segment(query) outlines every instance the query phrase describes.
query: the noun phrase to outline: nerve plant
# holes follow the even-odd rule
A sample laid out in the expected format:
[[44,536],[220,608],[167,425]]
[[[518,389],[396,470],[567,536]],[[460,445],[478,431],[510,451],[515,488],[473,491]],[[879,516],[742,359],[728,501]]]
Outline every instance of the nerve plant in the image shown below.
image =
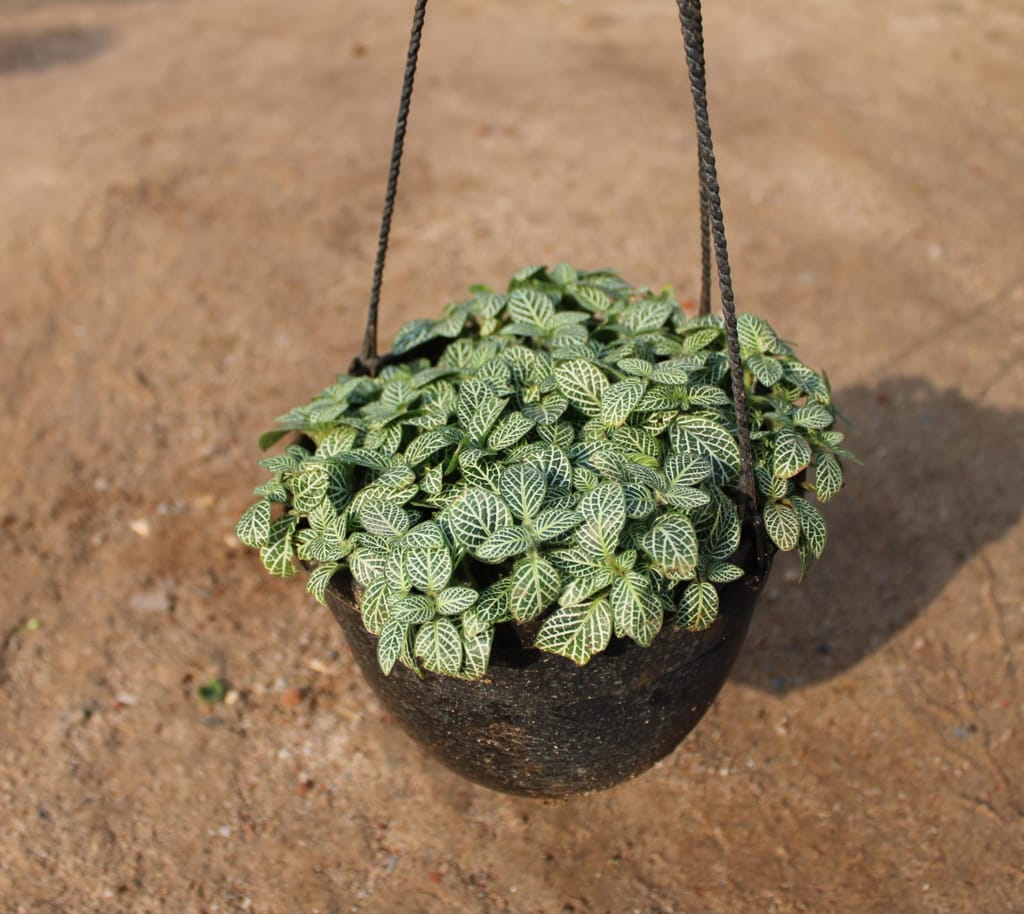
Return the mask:
[[[239,540],[258,549],[270,574],[292,576],[297,559],[312,567],[307,589],[321,602],[334,575],[347,570],[356,582],[363,625],[377,637],[379,665],[388,673],[396,663],[463,678],[479,678],[487,668],[496,625],[532,623],[533,646],[585,663],[617,636],[648,646],[666,623],[701,631],[716,619],[720,586],[745,575],[734,559],[741,537],[737,490],[740,462],[724,325],[718,315],[687,317],[669,292],[631,287],[612,271],[581,272],[563,263],[518,271],[503,294],[478,285],[468,300],[449,305],[440,319],[411,321],[396,334],[390,360],[375,377],[343,375],[306,405],[284,415],[260,443],[265,450],[293,431],[299,440],[260,463],[272,474],[236,527]],[[741,313],[737,322],[765,531],[778,549],[798,551],[805,573],[827,543],[825,521],[808,496],[825,503],[842,488],[844,451],[827,378],[804,365],[763,319]]]

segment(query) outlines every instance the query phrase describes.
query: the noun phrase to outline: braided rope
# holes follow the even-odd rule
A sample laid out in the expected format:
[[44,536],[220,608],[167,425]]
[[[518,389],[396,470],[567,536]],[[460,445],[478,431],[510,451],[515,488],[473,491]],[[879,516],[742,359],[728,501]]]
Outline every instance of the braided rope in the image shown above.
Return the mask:
[[736,322],[735,305],[720,192],[708,113],[700,0],[677,0],[680,22],[685,46],[695,113],[702,182],[702,207],[706,196],[710,233],[713,238],[724,322],[726,326],[733,399],[736,411],[741,464],[739,490],[747,501],[740,503],[741,516],[758,518],[757,501],[749,420]]
[[383,274],[388,247],[405,137],[424,22],[427,0],[417,0],[413,20],[392,149],[388,179],[367,316],[367,322],[361,352],[353,362],[352,373],[375,374],[379,363],[377,347],[377,334],[378,314]]

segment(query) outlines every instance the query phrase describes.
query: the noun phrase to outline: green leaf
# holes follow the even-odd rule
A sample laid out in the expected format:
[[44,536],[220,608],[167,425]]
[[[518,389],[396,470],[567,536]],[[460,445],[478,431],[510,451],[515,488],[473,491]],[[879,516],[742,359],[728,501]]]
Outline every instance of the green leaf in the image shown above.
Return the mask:
[[572,484],[572,467],[566,453],[560,448],[552,446],[540,448],[528,457],[526,462],[531,465],[536,466],[544,475],[547,485],[551,489],[566,489]]
[[585,665],[594,654],[604,650],[610,641],[612,630],[612,614],[608,599],[598,599],[585,606],[561,607],[545,620],[535,640],[535,646],[539,649],[567,657],[579,665]]
[[258,440],[258,446],[261,451],[266,451],[284,437],[292,432],[290,429],[274,429],[261,434]]
[[483,561],[495,563],[504,561],[510,557],[522,554],[532,545],[533,539],[527,531],[519,527],[506,527],[495,532],[475,550],[474,555]]
[[645,575],[632,570],[623,576],[616,579],[612,586],[609,599],[613,617],[615,634],[620,637],[630,637],[639,644],[646,647],[650,645],[661,628],[663,620],[663,610],[662,603],[653,590],[649,578]]
[[674,305],[668,302],[652,299],[648,299],[631,304],[625,308],[620,316],[620,320],[623,325],[635,333],[655,330],[663,326],[674,310]]
[[480,625],[489,626],[512,619],[508,598],[510,587],[510,578],[502,578],[482,592],[476,605],[464,615],[464,620],[472,614],[476,617]]
[[748,313],[742,313],[737,316],[737,331],[742,353],[776,353],[779,341],[777,336],[768,323],[763,319]]
[[646,378],[650,377],[653,367],[651,363],[644,359],[632,357],[628,357],[618,361],[617,366],[624,372],[630,375],[641,378]]
[[405,458],[410,466],[415,466],[460,440],[462,436],[461,429],[449,426],[427,430],[416,437],[405,450]]
[[572,578],[559,597],[559,604],[564,605],[580,605],[599,592],[609,587],[613,581],[613,574],[606,568],[598,568],[587,574],[582,574]]
[[713,583],[724,584],[741,579],[745,574],[744,569],[737,565],[726,562],[720,562],[711,565],[706,576],[708,581]]
[[601,415],[603,393],[609,386],[608,378],[590,362],[578,358],[560,363],[553,372],[559,389],[576,407],[589,416],[597,417]]
[[494,632],[491,627],[480,632],[470,635],[463,631],[463,645],[464,659],[460,676],[467,679],[478,679],[484,675],[488,667]]
[[499,420],[490,434],[487,441],[488,448],[495,450],[505,450],[518,443],[534,426],[534,420],[526,416],[521,412],[516,411],[508,414]]
[[687,396],[691,406],[730,406],[732,402],[726,392],[716,386],[705,384],[699,384],[688,389]]
[[508,399],[497,397],[491,384],[485,381],[470,379],[463,383],[460,389],[457,410],[459,422],[473,440],[481,443],[485,441],[488,433],[507,405]]
[[385,675],[389,675],[407,645],[411,627],[408,623],[393,619],[386,622],[378,638],[377,647],[377,657],[379,666]]
[[665,493],[665,500],[674,507],[686,510],[705,506],[710,500],[710,496],[699,489],[675,482]]
[[445,547],[447,544],[441,527],[435,521],[426,521],[415,526],[403,537],[402,544],[405,548],[412,549]]
[[773,388],[781,379],[783,375],[783,364],[775,359],[760,353],[754,353],[745,359],[745,364],[760,384],[767,388]]
[[810,404],[797,409],[792,413],[791,418],[795,425],[816,430],[826,430],[835,422],[833,414],[826,408],[817,404]]
[[389,606],[392,594],[385,580],[381,577],[377,577],[363,590],[359,600],[359,608],[364,627],[372,634],[379,635],[388,620]]
[[518,288],[509,295],[508,306],[509,315],[512,322],[531,323],[544,330],[550,329],[555,313],[554,305],[550,297],[543,293],[530,288]]
[[580,500],[578,507],[580,515],[600,532],[601,541],[610,548],[614,547],[626,522],[626,508],[625,497],[622,486],[613,482],[607,482],[599,485],[584,495]]
[[445,589],[439,593],[436,598],[437,611],[446,616],[455,616],[460,615],[477,601],[479,596],[478,592],[472,588],[461,586],[453,586]]
[[828,501],[836,495],[842,487],[844,478],[842,467],[838,460],[830,454],[820,454],[815,462],[814,487],[817,498],[823,503]]
[[375,502],[362,505],[359,512],[359,519],[361,524],[366,531],[377,536],[390,537],[402,536],[410,527],[410,520],[407,512],[398,505],[385,502]]
[[642,398],[646,389],[646,382],[639,378],[631,377],[610,385],[605,389],[601,399],[601,422],[608,427],[618,427],[624,425],[634,408]]
[[413,594],[388,601],[388,618],[400,620],[408,624],[415,624],[426,623],[436,618],[436,610],[434,601],[431,597],[421,594]]
[[321,604],[325,604],[327,587],[334,575],[341,566],[336,562],[327,562],[317,565],[311,572],[305,589]]
[[556,568],[548,561],[536,555],[530,555],[516,563],[510,577],[508,600],[508,607],[515,619],[521,622],[527,622],[542,614],[558,597],[562,589],[562,580]]
[[574,511],[560,508],[548,508],[539,512],[533,520],[531,526],[533,534],[537,540],[543,542],[558,538],[568,533],[577,527],[582,521],[581,515]]
[[787,551],[796,548],[799,540],[801,527],[799,516],[793,507],[779,503],[771,502],[764,506],[763,515],[766,531],[771,539],[780,550]]
[[558,263],[551,271],[552,280],[561,287],[568,287],[576,283],[579,277],[577,271],[569,264],[563,261]]
[[421,319],[409,322],[403,325],[396,334],[392,343],[392,352],[397,355],[401,355],[421,344],[428,341],[437,335],[434,330],[436,322],[432,320]]
[[814,558],[820,558],[824,550],[827,540],[827,528],[823,517],[820,511],[803,498],[793,497],[791,502],[799,518],[802,533]]
[[428,593],[434,593],[447,586],[453,572],[453,564],[451,555],[447,547],[442,545],[429,548],[407,549],[404,556],[404,567],[410,584],[418,590]]
[[291,561],[294,553],[293,542],[293,536],[299,519],[294,515],[287,515],[272,522],[267,540],[260,550],[262,565],[273,575],[283,577],[291,576],[296,573]]
[[499,479],[499,493],[514,515],[523,520],[530,520],[540,509],[546,495],[546,484],[544,474],[535,466],[528,464],[514,464],[503,470]]
[[796,433],[793,429],[787,427],[782,429],[775,435],[773,463],[773,474],[779,478],[789,479],[796,475],[808,466],[812,455],[811,448],[806,439]]
[[589,311],[597,313],[607,313],[612,305],[612,299],[603,291],[590,285],[578,284],[570,288],[570,295],[583,307]]
[[446,509],[447,520],[453,537],[456,543],[470,550],[475,550],[494,532],[513,523],[512,515],[504,501],[490,491],[475,486],[467,489],[463,496]]
[[458,673],[462,665],[463,655],[463,643],[458,631],[451,621],[445,618],[441,618],[421,625],[415,639],[414,653],[427,669],[437,673],[453,675]]
[[672,446],[676,452],[685,454],[706,455],[710,460],[714,477],[718,483],[729,482],[739,471],[740,458],[738,444],[732,433],[720,423],[704,415],[691,415],[683,414],[678,417],[670,430]]
[[658,520],[640,540],[640,544],[650,557],[652,566],[669,580],[687,580],[694,576],[699,556],[697,534],[690,519],[680,514],[670,514]]
[[261,499],[246,510],[236,525],[235,532],[240,542],[250,547],[257,548],[265,545],[269,541],[271,533],[271,503],[265,499]]
[[719,599],[717,591],[713,584],[703,582],[693,581],[686,588],[678,605],[678,617],[680,624],[691,631],[701,631],[709,628],[717,616],[719,605]]
[[626,504],[626,514],[629,519],[640,519],[648,516],[656,509],[656,503],[650,490],[641,485],[629,484],[623,486],[623,490]]

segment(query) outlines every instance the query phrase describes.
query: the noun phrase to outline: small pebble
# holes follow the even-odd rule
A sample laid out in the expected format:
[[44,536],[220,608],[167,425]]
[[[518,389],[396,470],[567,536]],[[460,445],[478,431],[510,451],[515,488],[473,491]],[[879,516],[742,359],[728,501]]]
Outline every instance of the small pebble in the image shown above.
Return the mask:
[[224,695],[224,705],[232,706],[238,703],[241,697],[239,692],[235,689],[231,689]]
[[289,688],[280,693],[279,699],[282,705],[286,707],[295,707],[301,703],[305,695],[305,690],[300,688]]
[[130,529],[137,535],[143,538],[149,537],[151,533],[151,526],[148,520],[143,518],[130,521],[129,525]]

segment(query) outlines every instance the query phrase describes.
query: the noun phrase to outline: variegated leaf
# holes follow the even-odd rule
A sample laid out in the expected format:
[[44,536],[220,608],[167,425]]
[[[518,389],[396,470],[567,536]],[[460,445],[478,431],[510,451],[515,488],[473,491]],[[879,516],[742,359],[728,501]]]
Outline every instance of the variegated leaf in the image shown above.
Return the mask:
[[411,466],[415,466],[433,456],[439,451],[444,449],[460,440],[462,433],[458,428],[447,426],[426,431],[416,437],[405,450],[405,458]]
[[386,537],[397,537],[405,533],[410,528],[410,519],[406,511],[398,505],[379,501],[360,505],[359,517],[360,523],[366,531],[374,535]]
[[572,578],[559,597],[559,604],[564,605],[579,605],[611,585],[613,581],[613,576],[607,568],[598,568],[588,574],[580,575]]
[[602,396],[609,385],[607,377],[595,366],[586,360],[577,358],[560,363],[553,372],[559,389],[576,407],[589,416],[598,417],[601,413]]
[[457,411],[459,422],[472,439],[480,443],[485,441],[488,433],[507,405],[508,399],[496,396],[493,387],[485,381],[470,379],[463,383],[460,389]]
[[678,605],[678,619],[680,624],[691,631],[701,631],[709,628],[717,616],[719,607],[719,599],[717,591],[713,584],[703,582],[693,581],[686,586]]
[[796,548],[799,540],[801,527],[799,516],[793,507],[780,503],[770,502],[764,506],[763,515],[766,533],[779,549],[786,551]]
[[754,353],[745,359],[744,363],[758,381],[766,388],[773,388],[783,376],[783,364],[772,357],[759,353]]
[[520,288],[515,290],[509,295],[508,304],[509,318],[514,322],[531,323],[544,330],[550,329],[555,313],[554,305],[550,297],[543,293],[529,288]]
[[446,513],[453,538],[456,543],[468,549],[473,550],[480,546],[489,536],[499,529],[513,525],[512,516],[505,502],[492,492],[478,487],[470,487],[461,498],[446,509]]
[[436,610],[444,616],[456,616],[461,614],[476,602],[479,596],[478,592],[471,588],[463,586],[455,586],[446,588],[436,595]]
[[510,557],[523,554],[532,544],[533,539],[528,531],[520,527],[513,526],[500,529],[490,536],[474,551],[474,555],[483,561],[495,563],[504,561]]
[[706,576],[707,581],[712,583],[723,584],[732,582],[738,580],[744,576],[745,572],[740,566],[727,562],[719,562],[711,565]]
[[558,538],[567,534],[578,526],[582,520],[581,515],[575,511],[559,508],[546,508],[538,513],[532,521],[531,528],[534,536],[539,542],[544,542]]
[[316,566],[311,572],[307,582],[306,589],[319,603],[324,604],[326,599],[326,590],[329,583],[340,567],[338,562],[325,562]]
[[421,625],[416,635],[414,652],[428,670],[436,673],[452,675],[459,673],[463,659],[463,644],[461,636],[452,622],[445,618],[439,618]]
[[412,594],[407,596],[391,599],[388,603],[388,618],[400,620],[409,624],[419,624],[429,622],[437,616],[434,600],[430,597],[422,594]]
[[494,635],[493,629],[489,628],[471,635],[466,632],[464,626],[463,635],[463,665],[460,676],[466,679],[478,679],[484,675],[488,667]]
[[377,657],[379,666],[385,675],[389,675],[401,655],[409,637],[411,624],[396,619],[392,619],[386,622],[378,638],[377,647]]
[[642,398],[646,389],[646,381],[639,378],[632,377],[612,384],[605,389],[601,397],[601,408],[600,417],[603,424],[608,427],[618,427],[625,424],[632,411]]
[[514,618],[521,622],[530,621],[543,613],[558,597],[562,589],[562,579],[556,568],[547,560],[536,555],[530,555],[518,561],[514,566],[510,579],[508,599],[508,607]]
[[451,554],[445,545],[423,548],[407,549],[404,553],[404,566],[409,584],[418,590],[428,593],[434,593],[446,587],[453,573],[453,563]]
[[773,474],[779,478],[789,479],[796,475],[808,466],[812,455],[811,448],[807,440],[798,434],[792,429],[787,427],[780,430],[775,437],[773,463]]
[[584,519],[592,524],[600,531],[602,541],[611,546],[615,544],[626,520],[626,507],[624,491],[621,485],[613,482],[599,484],[580,499],[578,507],[579,512]]
[[534,643],[537,648],[567,657],[579,665],[585,665],[594,654],[604,650],[610,641],[612,630],[612,614],[608,599],[598,599],[587,605],[561,607],[545,620]]
[[819,501],[826,502],[833,498],[843,486],[843,473],[842,466],[836,458],[829,454],[820,454],[817,458],[815,465],[814,484],[815,493]]
[[661,601],[652,588],[648,576],[635,571],[630,571],[626,574],[617,578],[612,585],[609,598],[613,618],[615,634],[620,637],[629,637],[642,646],[649,646],[661,628],[663,620],[663,609]]
[[704,454],[710,459],[714,478],[720,483],[730,481],[739,471],[740,458],[738,444],[732,433],[721,424],[704,415],[683,415],[678,417],[670,430],[670,434],[673,448],[677,453]]
[[534,421],[526,416],[521,412],[516,411],[508,414],[499,420],[491,432],[487,440],[487,447],[493,450],[505,450],[518,443],[534,426]]
[[362,592],[359,602],[359,608],[364,626],[372,634],[379,635],[388,619],[390,602],[393,596],[383,577],[376,577]]
[[820,558],[824,550],[827,540],[827,528],[823,517],[820,511],[803,498],[793,497],[791,501],[800,521],[801,530],[814,558]]
[[292,557],[294,553],[293,538],[297,526],[298,518],[294,515],[287,515],[272,522],[267,540],[260,550],[261,560],[265,568],[273,575],[283,577],[293,576],[296,572],[292,564]]
[[544,474],[535,466],[528,464],[514,464],[503,470],[499,479],[499,494],[517,518],[529,521],[540,509],[546,495],[547,488]]
[[236,525],[235,532],[240,542],[250,547],[258,548],[264,545],[269,541],[271,533],[271,503],[265,499],[261,499],[246,510]]
[[641,545],[650,557],[652,567],[671,580],[687,580],[694,576],[699,555],[697,534],[690,519],[680,514],[670,514],[658,520],[640,540]]

